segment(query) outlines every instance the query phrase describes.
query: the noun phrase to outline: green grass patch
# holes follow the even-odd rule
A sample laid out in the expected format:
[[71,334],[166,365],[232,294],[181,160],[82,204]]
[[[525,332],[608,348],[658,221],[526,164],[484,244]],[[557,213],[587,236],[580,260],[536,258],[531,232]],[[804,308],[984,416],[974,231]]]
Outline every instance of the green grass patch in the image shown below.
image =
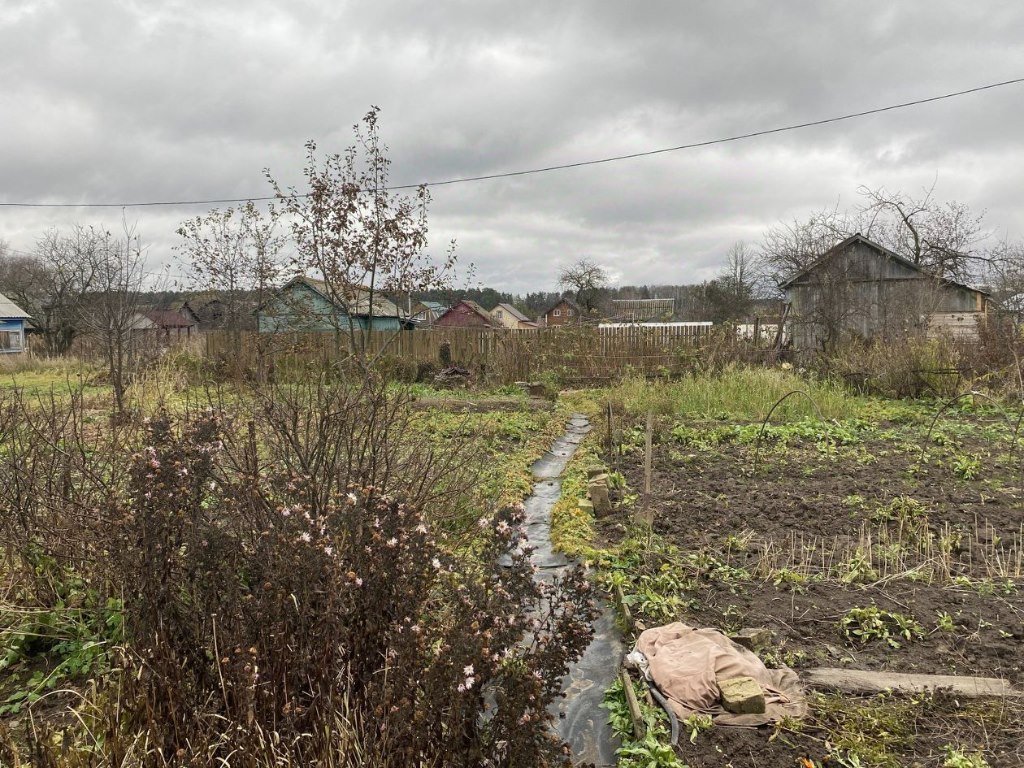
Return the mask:
[[578,507],[579,500],[587,497],[587,467],[602,464],[592,441],[585,439],[569,463],[562,477],[561,495],[551,512],[551,538],[554,548],[570,556],[593,559],[596,551],[594,546],[596,533],[592,516]]
[[700,419],[758,420],[764,417],[775,403],[788,393],[797,390],[805,391],[814,403],[800,395],[793,395],[776,410],[780,420],[817,417],[819,409],[823,418],[845,418],[856,416],[867,400],[850,394],[843,386],[827,380],[804,378],[789,370],[732,366],[717,375],[692,376],[673,382],[633,379],[625,381],[608,393],[609,397],[620,402],[627,413],[640,414],[650,411],[662,415],[683,416]]
[[18,389],[28,396],[47,395],[51,392],[58,394],[81,390],[87,393],[99,392],[109,389],[104,370],[99,366],[82,361],[76,358],[36,358],[19,356],[18,358],[0,358],[0,390]]

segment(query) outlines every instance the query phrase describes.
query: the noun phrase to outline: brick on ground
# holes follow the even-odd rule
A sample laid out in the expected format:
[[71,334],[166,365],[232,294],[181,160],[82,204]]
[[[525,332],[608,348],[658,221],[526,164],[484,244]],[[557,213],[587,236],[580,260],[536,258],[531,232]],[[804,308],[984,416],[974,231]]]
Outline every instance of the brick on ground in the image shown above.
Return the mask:
[[765,695],[757,681],[750,677],[746,676],[723,680],[719,680],[718,684],[721,692],[722,707],[727,711],[736,714],[764,714],[766,705]]

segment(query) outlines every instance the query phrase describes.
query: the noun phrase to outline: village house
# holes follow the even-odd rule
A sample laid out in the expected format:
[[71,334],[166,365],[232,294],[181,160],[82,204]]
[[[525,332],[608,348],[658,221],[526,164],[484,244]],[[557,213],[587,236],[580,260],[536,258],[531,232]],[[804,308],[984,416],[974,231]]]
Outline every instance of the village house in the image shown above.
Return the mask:
[[421,300],[413,303],[410,310],[410,319],[417,327],[426,328],[432,327],[436,323],[437,319],[447,311],[448,307],[438,301]]
[[235,297],[228,299],[221,294],[211,291],[192,296],[187,300],[174,303],[169,308],[184,312],[186,308],[197,318],[199,331],[220,330],[255,330],[257,303],[250,292],[237,292]]
[[566,296],[560,299],[545,312],[543,316],[543,324],[547,327],[554,327],[579,322],[584,314],[579,306],[571,299]]
[[199,319],[197,315],[187,303],[183,303],[179,309],[154,309],[144,310],[139,313],[153,324],[148,329],[156,334],[163,343],[172,343],[191,338],[199,334]]
[[129,320],[127,329],[131,344],[141,347],[155,348],[166,347],[199,337],[199,321],[194,312],[185,304],[179,309],[159,309],[143,308],[137,311]]
[[463,299],[450,308],[435,321],[435,327],[463,327],[492,328],[498,325],[489,313],[474,301]]
[[279,289],[272,298],[256,310],[257,328],[261,332],[316,331],[382,330],[395,331],[411,328],[407,314],[381,293],[373,293],[371,309],[370,289],[363,286],[351,288],[347,297],[341,299],[341,294],[331,290],[324,281],[301,276],[290,281]]
[[825,351],[847,338],[895,338],[912,333],[932,335],[946,334],[961,338],[977,337],[979,321],[983,321],[988,310],[989,296],[986,292],[936,276],[882,246],[857,233],[839,243],[810,265],[781,285],[790,306],[790,324],[793,343],[799,349]]
[[0,293],[0,354],[16,354],[24,352],[26,348],[25,335],[26,321],[30,318],[29,314],[16,305],[5,296]]
[[491,310],[490,315],[501,327],[509,329],[523,329],[536,328],[537,324],[531,320],[512,305],[505,303],[499,303],[495,308]]

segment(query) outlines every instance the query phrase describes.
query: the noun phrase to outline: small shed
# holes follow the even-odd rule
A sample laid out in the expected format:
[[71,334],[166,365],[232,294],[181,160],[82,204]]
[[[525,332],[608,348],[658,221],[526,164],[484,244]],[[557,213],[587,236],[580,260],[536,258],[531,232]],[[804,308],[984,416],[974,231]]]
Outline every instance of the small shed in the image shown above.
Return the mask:
[[199,333],[199,318],[188,304],[184,304],[180,310],[166,309],[145,310],[141,314],[153,324],[151,330],[157,331],[162,341],[166,343],[172,343],[190,338]]
[[988,312],[989,296],[986,292],[939,277],[858,233],[842,241],[780,286],[785,292],[790,305],[791,335],[796,348],[827,350],[847,337],[874,338],[896,338],[913,333],[943,334],[966,338],[977,337],[979,323]]
[[15,354],[22,353],[26,350],[25,337],[25,327],[30,315],[15,304],[4,295],[0,293],[0,354]]

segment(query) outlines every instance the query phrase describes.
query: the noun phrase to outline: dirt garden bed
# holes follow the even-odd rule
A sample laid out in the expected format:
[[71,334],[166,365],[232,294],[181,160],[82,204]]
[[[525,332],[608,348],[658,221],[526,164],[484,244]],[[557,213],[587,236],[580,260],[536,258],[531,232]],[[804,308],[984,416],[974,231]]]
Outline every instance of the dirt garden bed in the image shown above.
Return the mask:
[[[923,413],[900,424],[855,419],[836,423],[802,422],[767,429],[755,464],[760,424],[659,422],[655,429],[649,509],[654,510],[654,545],[622,541],[632,506],[643,506],[644,456],[641,425],[626,430],[612,463],[625,479],[624,510],[598,523],[600,536],[629,550],[616,566],[634,614],[648,626],[674,620],[731,631],[746,627],[768,627],[775,640],[760,653],[769,666],[786,664],[798,670],[831,667],[889,672],[997,677],[1024,691],[1024,595],[1021,591],[1022,551],[1021,465],[1011,426],[997,414],[956,413],[940,421],[928,437],[929,418]],[[804,723],[757,730],[713,728],[683,741],[678,753],[689,766],[843,765],[1024,766],[1024,699],[969,699],[942,693],[910,695],[853,695],[819,690],[811,695],[812,716]]]

